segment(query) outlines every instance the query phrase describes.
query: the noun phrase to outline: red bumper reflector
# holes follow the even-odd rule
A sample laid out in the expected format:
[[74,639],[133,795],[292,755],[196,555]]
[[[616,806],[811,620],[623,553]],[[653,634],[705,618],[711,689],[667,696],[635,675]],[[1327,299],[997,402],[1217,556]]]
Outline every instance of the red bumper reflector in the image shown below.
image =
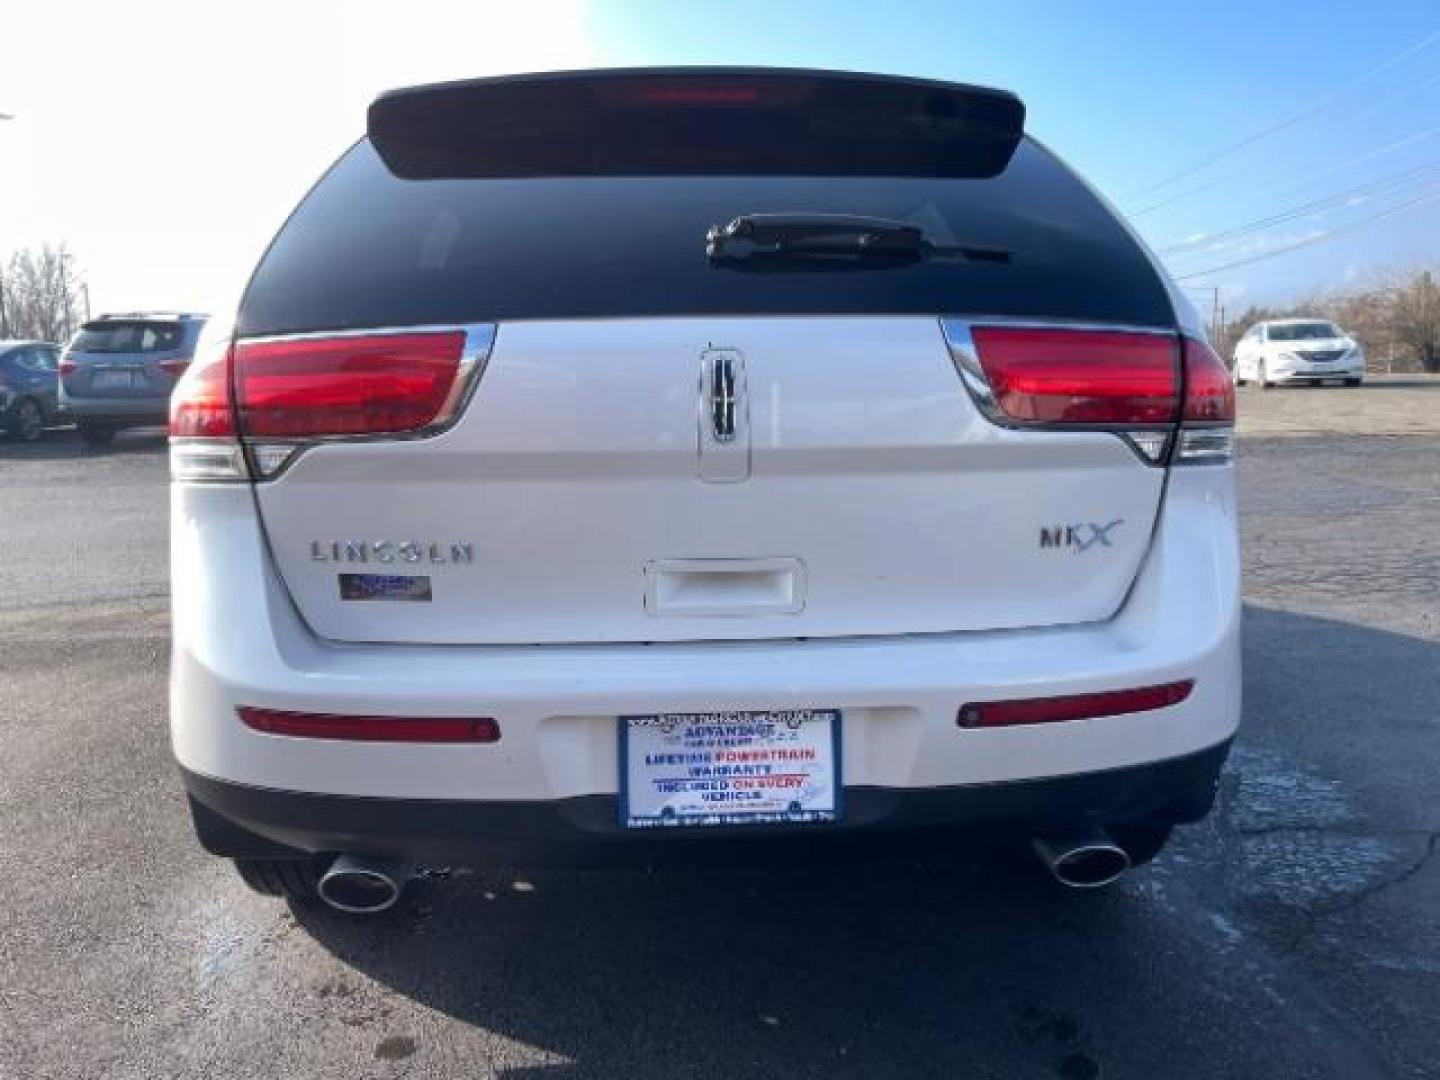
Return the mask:
[[270,734],[298,737],[380,742],[434,743],[493,743],[500,739],[498,722],[490,718],[458,718],[363,716],[295,712],[240,706],[236,711],[243,723],[254,730]]
[[1175,705],[1187,699],[1195,685],[1193,679],[1163,685],[1079,695],[973,703],[968,703],[960,709],[957,718],[958,725],[967,728],[1001,727],[1077,720],[1147,711]]

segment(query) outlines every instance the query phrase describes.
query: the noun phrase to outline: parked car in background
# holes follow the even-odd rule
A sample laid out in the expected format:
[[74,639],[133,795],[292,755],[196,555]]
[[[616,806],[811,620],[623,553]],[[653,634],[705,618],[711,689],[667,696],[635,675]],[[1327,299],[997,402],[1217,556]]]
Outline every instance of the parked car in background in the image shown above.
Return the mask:
[[1365,362],[1362,346],[1332,321],[1318,319],[1286,319],[1257,323],[1241,337],[1234,354],[1233,376],[1237,385],[1254,382],[1264,389],[1280,384],[1338,381],[1350,386],[1359,386],[1364,376]]
[[0,341],[0,429],[13,438],[27,442],[38,441],[46,427],[55,424],[59,418],[58,381],[59,346],[39,341]]
[[60,397],[62,410],[73,419],[82,438],[92,446],[109,445],[118,429],[166,423],[170,391],[189,365],[206,316],[186,313],[128,313],[102,316],[84,324],[64,350],[60,363]]
[[1063,883],[1098,887],[1156,856],[1174,826],[1205,816],[1240,713],[1239,568],[1231,455],[1234,389],[1191,307],[1127,227],[1072,170],[1024,133],[1022,103],[1005,91],[852,73],[669,69],[518,76],[397,91],[371,105],[368,129],[295,210],[256,270],[235,320],[215,319],[172,400],[172,735],[201,841],[260,891],[362,912],[389,907],[417,866],[658,857],[680,845],[819,845],[911,834],[1028,838]]

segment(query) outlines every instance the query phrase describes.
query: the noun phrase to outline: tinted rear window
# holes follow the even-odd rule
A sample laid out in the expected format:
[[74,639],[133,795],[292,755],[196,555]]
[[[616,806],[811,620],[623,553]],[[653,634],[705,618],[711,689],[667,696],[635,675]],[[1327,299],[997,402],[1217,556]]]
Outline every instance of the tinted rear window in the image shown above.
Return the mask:
[[[1042,147],[1025,140],[1001,175],[985,179],[837,177],[653,177],[399,180],[363,139],[319,183],[284,227],[252,278],[240,315],[241,332],[251,335],[356,327],[542,319],[700,315],[967,314],[1065,318],[1155,326],[1174,325],[1167,294],[1147,258],[1099,201]],[[1009,262],[950,259],[903,264],[841,260],[715,266],[705,256],[706,229],[752,212],[803,212],[889,217],[918,225],[935,241],[1009,251]]]
[[143,353],[169,351],[180,347],[184,341],[184,325],[177,322],[149,321],[106,321],[87,324],[81,329],[72,345],[73,351],[112,353]]

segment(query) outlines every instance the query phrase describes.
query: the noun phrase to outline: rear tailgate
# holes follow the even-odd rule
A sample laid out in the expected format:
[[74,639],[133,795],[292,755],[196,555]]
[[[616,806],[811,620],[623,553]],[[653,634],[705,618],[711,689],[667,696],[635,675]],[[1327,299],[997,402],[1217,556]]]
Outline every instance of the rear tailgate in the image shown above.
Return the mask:
[[[319,634],[340,640],[444,643],[626,641],[876,634],[1009,628],[1104,619],[1119,606],[1146,550],[1164,476],[1111,434],[1007,431],[984,420],[964,392],[934,318],[687,319],[503,325],[474,400],[456,428],[434,439],[321,445],[256,490],[274,556],[296,603]],[[726,356],[743,377],[741,422],[730,444],[713,441],[704,368]],[[356,596],[355,575],[424,575],[429,600],[410,602]],[[1090,522],[1105,530],[1103,542],[1057,539],[1050,532]]]

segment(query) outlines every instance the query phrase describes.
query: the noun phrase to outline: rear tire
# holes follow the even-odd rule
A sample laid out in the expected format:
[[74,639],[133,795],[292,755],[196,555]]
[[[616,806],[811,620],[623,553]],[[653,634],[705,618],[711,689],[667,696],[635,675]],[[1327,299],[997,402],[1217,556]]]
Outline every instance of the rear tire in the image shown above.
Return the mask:
[[14,406],[9,426],[9,435],[18,442],[31,443],[38,441],[43,434],[45,423],[44,413],[39,404],[32,397],[19,400]]
[[321,874],[320,860],[314,859],[289,859],[279,860],[235,858],[233,862],[240,877],[255,893],[271,897],[281,897],[299,903],[312,903],[318,900],[318,884]]
[[1344,380],[1344,385],[1348,387],[1358,387],[1362,385],[1362,378],[1348,378]]
[[1173,823],[1168,822],[1163,824],[1143,823],[1113,826],[1108,830],[1112,838],[1128,855],[1132,867],[1142,866],[1150,862],[1160,854],[1170,837],[1174,827]]
[[99,448],[107,447],[113,442],[117,429],[109,425],[81,422],[76,425],[78,433],[83,441],[90,447]]

